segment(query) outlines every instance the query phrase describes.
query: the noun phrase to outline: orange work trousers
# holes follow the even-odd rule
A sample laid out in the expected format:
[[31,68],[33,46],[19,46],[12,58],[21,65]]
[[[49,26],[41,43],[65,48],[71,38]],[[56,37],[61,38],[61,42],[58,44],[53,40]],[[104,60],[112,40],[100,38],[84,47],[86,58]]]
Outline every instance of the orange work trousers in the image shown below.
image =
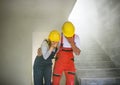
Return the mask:
[[73,51],[67,51],[63,50],[65,51],[61,50],[57,53],[56,60],[54,65],[53,74],[53,80],[52,84],[55,85],[59,85],[60,83],[60,81],[63,71],[66,77],[66,85],[74,85],[75,72],[75,68],[74,61]]

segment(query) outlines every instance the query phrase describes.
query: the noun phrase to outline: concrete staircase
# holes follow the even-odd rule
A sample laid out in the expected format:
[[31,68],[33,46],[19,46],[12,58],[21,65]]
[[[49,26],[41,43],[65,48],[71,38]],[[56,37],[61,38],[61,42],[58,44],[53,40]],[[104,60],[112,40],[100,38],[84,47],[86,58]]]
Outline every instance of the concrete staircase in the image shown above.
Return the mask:
[[90,37],[85,39],[81,39],[81,54],[80,56],[76,56],[75,59],[76,71],[77,69],[76,74],[76,78],[78,82],[76,85],[120,85],[120,68],[116,68],[116,67],[112,61],[111,61],[110,57],[105,54],[105,53],[94,39],[95,38],[93,38],[89,36]]

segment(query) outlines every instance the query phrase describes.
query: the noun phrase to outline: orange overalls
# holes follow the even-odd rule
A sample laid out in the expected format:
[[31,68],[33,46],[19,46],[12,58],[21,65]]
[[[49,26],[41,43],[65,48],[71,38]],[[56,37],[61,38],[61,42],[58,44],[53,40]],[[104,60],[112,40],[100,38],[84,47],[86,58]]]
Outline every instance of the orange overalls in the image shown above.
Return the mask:
[[64,48],[63,45],[63,36],[61,36],[61,45],[59,50],[56,56],[56,59],[53,72],[53,85],[59,85],[60,84],[60,80],[63,72],[65,73],[66,79],[66,85],[74,85],[75,70],[74,61],[73,51],[72,48]]

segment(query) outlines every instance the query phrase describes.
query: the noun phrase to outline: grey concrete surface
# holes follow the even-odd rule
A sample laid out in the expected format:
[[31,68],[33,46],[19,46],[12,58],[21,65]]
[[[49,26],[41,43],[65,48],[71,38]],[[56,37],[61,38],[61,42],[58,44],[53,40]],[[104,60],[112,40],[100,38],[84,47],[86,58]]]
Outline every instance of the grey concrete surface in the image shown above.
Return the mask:
[[[83,40],[88,44],[86,47],[86,43],[82,42],[80,43],[84,46],[81,47],[82,52],[81,50],[81,54],[80,56],[76,56],[75,59],[75,63],[77,71],[76,70],[77,79],[79,83],[79,85],[118,85],[120,84],[119,80],[120,82],[120,68],[116,67],[116,66],[109,56],[109,54],[108,56],[100,46],[98,42],[98,45],[95,39],[95,38],[90,35],[89,36],[87,40],[87,38]],[[88,46],[90,47],[86,49],[87,46]],[[92,40],[89,40],[90,39]]]
[[118,0],[103,0],[99,1],[95,0],[94,1],[96,4],[96,9],[98,13],[97,12],[98,16],[98,19],[99,27],[96,27],[97,31],[98,30],[97,34],[96,34],[93,36],[97,38],[96,39],[101,46],[104,50],[106,53],[107,54],[109,55],[112,60],[116,65],[117,66],[119,67],[120,65],[120,43],[119,45],[120,39],[120,10],[119,12],[120,8],[120,1]]
[[[67,20],[70,13],[76,1],[76,0],[51,0],[53,1],[47,0],[0,0],[0,85],[32,85],[32,33],[35,32],[48,32],[53,29],[55,28],[59,30],[60,30],[62,23]],[[83,0],[84,3],[83,10],[89,13],[87,14],[83,14],[85,18],[81,17],[82,12],[80,10],[80,14],[75,14],[77,15],[81,18],[82,22],[78,22],[78,24],[82,25],[86,31],[90,30],[91,36],[94,38],[92,38],[87,35],[85,39],[81,36],[81,47],[82,51],[81,55],[76,57],[77,63],[81,62],[90,62],[86,64],[78,64],[78,68],[80,72],[80,75],[77,75],[79,81],[79,85],[80,85],[80,83],[83,85],[119,85],[120,81],[120,79],[114,76],[118,76],[119,76],[119,72],[118,75],[117,75],[115,70],[112,74],[112,71],[110,69],[116,68],[117,69],[116,67],[120,68],[120,10],[120,0]],[[96,71],[97,78],[81,78],[81,76],[79,76],[83,73],[81,72],[89,74],[86,76],[92,75],[92,77]],[[101,75],[111,76],[109,77],[111,78],[106,78],[99,77],[99,71]],[[94,69],[99,69],[95,71],[91,71]],[[81,2],[82,0],[78,0],[79,1]],[[83,32],[83,36],[85,37],[84,34]],[[75,19],[76,21],[77,23],[77,19]],[[100,70],[103,69],[103,71]],[[104,62],[103,64],[101,63]],[[79,67],[81,66],[82,68]]]
[[75,3],[75,0],[52,0],[53,1],[47,0],[0,0],[0,85],[31,85],[33,84],[32,77],[32,68],[33,70],[32,63],[32,36],[33,38],[32,33],[35,32],[48,32],[53,29],[57,29],[60,30],[62,25],[64,21],[66,21]]

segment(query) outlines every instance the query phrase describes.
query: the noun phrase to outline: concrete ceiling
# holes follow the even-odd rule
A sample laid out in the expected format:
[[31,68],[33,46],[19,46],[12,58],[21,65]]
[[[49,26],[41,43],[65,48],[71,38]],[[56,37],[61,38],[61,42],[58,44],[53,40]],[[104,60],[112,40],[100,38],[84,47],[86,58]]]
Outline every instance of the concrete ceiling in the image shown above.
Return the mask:
[[[14,20],[25,20],[22,22],[26,22],[24,21],[28,20],[30,24],[31,23],[33,27],[36,27],[31,31],[39,31],[43,30],[44,31],[49,30],[55,28],[60,28],[63,23],[67,20],[70,13],[76,1],[77,0],[2,0],[0,1],[1,5],[1,14],[2,22],[5,21],[5,22],[11,20],[9,21]],[[35,29],[37,30],[34,30]]]

